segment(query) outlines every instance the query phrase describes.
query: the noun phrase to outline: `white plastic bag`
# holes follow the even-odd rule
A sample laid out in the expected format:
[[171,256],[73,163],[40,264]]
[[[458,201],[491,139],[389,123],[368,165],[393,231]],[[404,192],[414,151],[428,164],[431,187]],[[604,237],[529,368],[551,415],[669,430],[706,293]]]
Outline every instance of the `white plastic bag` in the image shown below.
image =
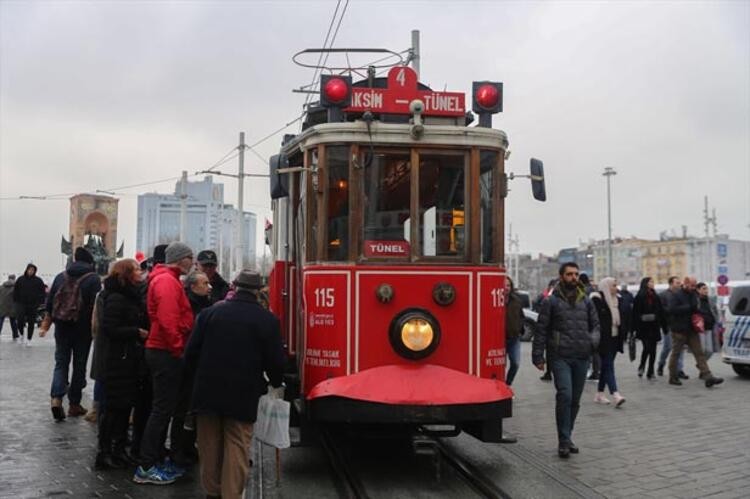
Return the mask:
[[269,395],[262,395],[259,400],[257,418],[253,430],[254,437],[266,444],[280,449],[290,447],[289,423],[290,411],[290,403],[281,399],[274,398]]

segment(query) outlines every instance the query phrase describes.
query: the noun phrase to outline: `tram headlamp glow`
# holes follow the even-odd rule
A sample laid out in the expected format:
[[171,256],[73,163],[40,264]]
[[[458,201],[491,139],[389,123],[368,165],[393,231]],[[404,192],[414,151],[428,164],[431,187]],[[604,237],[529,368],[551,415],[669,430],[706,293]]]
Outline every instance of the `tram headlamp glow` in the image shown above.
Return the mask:
[[401,340],[405,347],[414,352],[420,352],[428,348],[434,340],[434,332],[431,325],[426,320],[418,318],[413,318],[406,321],[401,328]]
[[412,360],[417,360],[425,358],[432,354],[438,347],[441,337],[441,330],[438,322],[432,314],[427,310],[419,308],[411,308],[403,311],[394,317],[390,326],[389,338],[392,347],[400,356]]

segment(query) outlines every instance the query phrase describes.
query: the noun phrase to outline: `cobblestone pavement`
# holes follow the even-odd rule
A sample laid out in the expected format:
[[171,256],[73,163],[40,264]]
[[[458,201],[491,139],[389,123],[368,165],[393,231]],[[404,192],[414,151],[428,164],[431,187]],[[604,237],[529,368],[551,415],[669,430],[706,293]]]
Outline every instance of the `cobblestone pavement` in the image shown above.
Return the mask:
[[[750,489],[750,475],[747,471],[750,436],[744,424],[750,411],[750,381],[739,378],[715,355],[710,362],[711,369],[726,379],[724,385],[708,390],[699,382],[690,355],[685,359],[691,379],[682,387],[668,386],[664,377],[652,382],[636,378],[635,367],[622,355],[617,360],[618,381],[627,401],[621,409],[593,404],[596,383],[588,381],[574,438],[582,452],[563,462],[556,455],[556,435],[554,423],[554,391],[551,383],[539,381],[539,373],[530,363],[530,344],[523,344],[522,366],[515,385],[514,417],[507,421],[505,429],[519,436],[519,444],[498,446],[479,443],[466,436],[456,440],[462,445],[510,463],[516,456],[528,465],[565,478],[567,498],[572,490],[583,496],[587,489],[607,497],[705,497],[720,498],[747,497]],[[0,336],[0,497],[26,498],[47,497],[203,498],[195,471],[176,485],[162,487],[137,485],[131,482],[132,471],[100,473],[92,469],[95,452],[95,427],[79,418],[68,418],[64,423],[54,423],[51,418],[48,397],[54,346],[52,338],[36,339],[30,348],[11,342],[7,325]],[[89,385],[84,392],[84,406],[91,407]],[[322,474],[319,464],[309,463]],[[286,474],[286,480],[294,480],[294,474]],[[316,497],[327,497],[318,489]]]
[[722,385],[707,390],[698,378],[692,355],[686,353],[685,366],[689,378],[682,387],[668,386],[666,377],[657,377],[655,382],[637,378],[637,363],[630,363],[624,354],[618,356],[616,366],[619,389],[628,401],[620,408],[595,404],[596,382],[587,382],[573,439],[582,451],[564,462],[555,455],[557,440],[554,419],[554,388],[552,383],[539,381],[540,373],[530,363],[530,343],[523,343],[521,368],[515,387],[514,414],[506,428],[519,437],[520,447],[562,475],[577,479],[606,497],[713,498],[750,497],[750,434],[746,427],[750,406],[750,380],[737,377],[729,366],[721,362],[720,355],[714,354],[708,363],[714,374],[726,378]]

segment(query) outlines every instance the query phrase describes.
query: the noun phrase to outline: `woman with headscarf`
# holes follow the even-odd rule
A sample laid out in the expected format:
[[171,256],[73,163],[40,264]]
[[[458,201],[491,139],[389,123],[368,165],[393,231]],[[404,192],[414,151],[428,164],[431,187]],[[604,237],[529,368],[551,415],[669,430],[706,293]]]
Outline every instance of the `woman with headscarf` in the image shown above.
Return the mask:
[[614,407],[619,407],[625,402],[625,398],[618,392],[614,368],[614,360],[618,351],[623,353],[623,343],[626,333],[622,323],[620,311],[618,306],[617,287],[616,279],[607,276],[599,282],[598,291],[591,293],[590,297],[596,308],[599,318],[601,337],[598,351],[601,362],[601,370],[595,402],[609,405],[610,401],[604,394],[604,390],[607,386],[613,396]]
[[632,315],[633,330],[636,336],[644,345],[637,376],[642,377],[648,360],[647,378],[650,380],[654,379],[654,367],[656,356],[656,347],[661,338],[661,331],[666,329],[666,319],[661,302],[654,289],[654,280],[649,277],[644,277],[641,282],[639,290],[634,300]]

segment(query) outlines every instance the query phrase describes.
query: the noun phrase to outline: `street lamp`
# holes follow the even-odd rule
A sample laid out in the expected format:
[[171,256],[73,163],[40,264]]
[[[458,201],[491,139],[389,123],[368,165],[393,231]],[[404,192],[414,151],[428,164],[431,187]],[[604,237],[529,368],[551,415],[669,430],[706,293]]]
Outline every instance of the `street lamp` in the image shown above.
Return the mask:
[[607,242],[608,264],[608,277],[614,277],[613,272],[612,249],[612,232],[611,209],[611,177],[618,173],[611,167],[605,167],[603,175],[607,178],[607,204],[608,226],[608,238]]

